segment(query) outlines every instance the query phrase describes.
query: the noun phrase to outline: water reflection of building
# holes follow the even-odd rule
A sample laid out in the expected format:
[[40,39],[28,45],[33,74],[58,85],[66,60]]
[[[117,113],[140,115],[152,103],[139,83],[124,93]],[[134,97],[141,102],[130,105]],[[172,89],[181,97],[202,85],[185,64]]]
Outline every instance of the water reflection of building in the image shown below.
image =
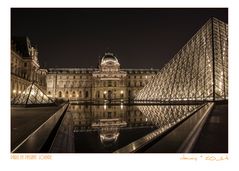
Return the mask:
[[127,124],[123,119],[119,118],[116,118],[112,119],[100,119],[97,121],[92,123],[92,128],[99,130],[100,139],[101,143],[106,144],[104,145],[110,144],[116,142],[120,134],[119,129],[127,126]]
[[41,69],[39,64],[38,57],[38,52],[37,48],[32,45],[28,37],[13,37],[11,43],[11,98],[12,98],[22,93],[31,83],[31,82],[35,82],[41,89],[46,90],[46,78],[47,70],[45,69]]
[[99,123],[100,120],[109,119],[107,120],[114,119],[118,119],[122,121],[122,123],[123,123],[127,124],[127,128],[134,127],[142,127],[152,125],[145,115],[144,115],[138,110],[136,106],[114,106],[106,105],[108,106],[98,105],[91,106],[81,105],[70,105],[68,110],[72,113],[73,120],[75,129],[75,131],[88,131],[93,130],[92,125],[94,123]]
[[47,77],[47,89],[48,95],[57,98],[67,99],[74,100],[102,100],[133,99],[139,90],[141,90],[147,83],[159,70],[157,69],[121,69],[118,59],[111,53],[105,53],[101,60],[98,68],[50,68]]

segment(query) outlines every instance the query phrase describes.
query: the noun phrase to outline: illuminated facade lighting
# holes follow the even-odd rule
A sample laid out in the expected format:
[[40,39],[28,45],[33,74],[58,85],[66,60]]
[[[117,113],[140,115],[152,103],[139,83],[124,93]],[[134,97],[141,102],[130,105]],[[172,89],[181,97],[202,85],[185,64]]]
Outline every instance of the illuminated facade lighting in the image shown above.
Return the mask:
[[120,108],[123,109],[124,106],[121,102]]
[[19,95],[11,101],[11,104],[23,104],[27,105],[36,104],[51,104],[55,102],[45,94],[44,93],[38,86],[33,83],[25,89],[22,93],[19,91],[21,94]]
[[[128,99],[132,99],[136,97],[137,93],[147,84],[150,79],[145,79],[146,74],[150,78],[154,75],[159,72],[159,69],[126,69],[120,68],[120,64],[116,56],[111,53],[106,53],[101,59],[98,68],[49,68],[47,76],[47,92],[51,92],[52,95],[57,98],[63,98],[61,94],[72,94],[72,96],[67,96],[67,99],[71,100],[75,100],[75,97],[79,100],[92,100],[101,101],[101,102],[105,99],[112,100],[116,100],[122,98]],[[74,95],[73,92],[78,93],[79,97]]]

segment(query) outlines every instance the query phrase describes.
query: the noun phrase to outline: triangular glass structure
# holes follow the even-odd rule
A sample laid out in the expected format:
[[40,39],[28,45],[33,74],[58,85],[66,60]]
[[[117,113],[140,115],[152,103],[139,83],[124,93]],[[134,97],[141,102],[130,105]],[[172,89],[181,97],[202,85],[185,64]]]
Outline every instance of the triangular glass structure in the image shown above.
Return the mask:
[[32,83],[31,85],[27,87],[25,91],[24,91],[19,95],[12,100],[12,104],[31,105],[50,104],[54,104],[55,102],[44,93],[36,84]]
[[172,59],[169,63],[165,65],[157,75],[139,92],[135,100],[142,101],[180,101],[184,100],[188,101],[207,100],[211,101],[224,100],[228,99],[228,25],[225,23],[215,18],[211,18],[186,44]]

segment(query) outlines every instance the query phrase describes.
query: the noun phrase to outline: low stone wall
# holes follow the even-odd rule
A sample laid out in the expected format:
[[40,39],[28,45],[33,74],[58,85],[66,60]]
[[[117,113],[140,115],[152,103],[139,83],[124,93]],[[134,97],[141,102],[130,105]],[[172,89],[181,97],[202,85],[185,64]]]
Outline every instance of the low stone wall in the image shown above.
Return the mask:
[[25,139],[14,149],[11,151],[14,153],[35,153],[40,152],[41,149],[47,140],[50,134],[59,120],[66,110],[69,104],[70,103],[66,103],[47,120],[32,133]]

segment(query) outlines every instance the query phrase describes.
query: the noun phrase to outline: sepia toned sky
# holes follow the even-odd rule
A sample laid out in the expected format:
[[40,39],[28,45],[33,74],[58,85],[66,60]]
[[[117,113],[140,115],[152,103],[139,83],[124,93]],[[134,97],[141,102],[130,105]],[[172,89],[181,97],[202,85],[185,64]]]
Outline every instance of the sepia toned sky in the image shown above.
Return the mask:
[[78,67],[85,68],[98,66],[99,59],[103,56],[105,52],[111,52],[115,54],[121,64],[121,68],[161,68],[171,59],[208,19],[215,17],[227,23],[228,21],[228,8],[132,8],[76,8],[11,8],[11,36],[28,36],[33,44],[36,44],[39,51],[39,60],[41,65],[48,68],[53,67]]

